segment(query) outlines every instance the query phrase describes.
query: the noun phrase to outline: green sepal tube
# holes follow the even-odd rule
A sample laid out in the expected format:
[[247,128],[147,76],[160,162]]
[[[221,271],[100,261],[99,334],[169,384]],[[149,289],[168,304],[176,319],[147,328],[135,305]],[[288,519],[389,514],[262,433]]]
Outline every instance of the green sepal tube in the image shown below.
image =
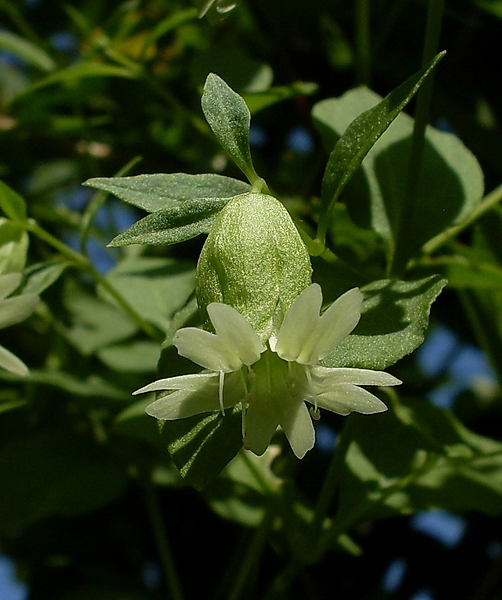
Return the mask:
[[218,216],[204,245],[198,261],[196,279],[196,293],[206,329],[211,329],[206,309],[210,302],[221,302],[232,306],[248,320],[263,342],[267,340],[276,333],[286,311],[297,297],[311,282],[312,269],[308,252],[287,210],[276,198],[267,194],[252,192],[233,197]]

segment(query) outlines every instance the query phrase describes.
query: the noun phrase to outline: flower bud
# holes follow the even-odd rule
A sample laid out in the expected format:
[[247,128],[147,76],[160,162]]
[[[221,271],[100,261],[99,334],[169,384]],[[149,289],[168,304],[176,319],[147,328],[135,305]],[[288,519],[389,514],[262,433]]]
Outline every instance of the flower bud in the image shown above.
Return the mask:
[[312,270],[307,250],[288,212],[276,198],[266,194],[251,192],[232,198],[218,216],[204,245],[197,265],[196,294],[203,315],[205,328],[211,327],[206,308],[210,302],[220,302],[232,306],[249,321],[261,340],[265,341],[276,333],[286,311],[301,292],[310,285]]

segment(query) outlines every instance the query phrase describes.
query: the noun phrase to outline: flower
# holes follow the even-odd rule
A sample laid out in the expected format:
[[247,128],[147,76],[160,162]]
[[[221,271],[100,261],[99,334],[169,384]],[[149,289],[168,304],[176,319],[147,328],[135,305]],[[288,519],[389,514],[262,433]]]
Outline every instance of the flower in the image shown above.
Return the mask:
[[153,391],[170,390],[174,392],[155,401],[146,408],[148,414],[162,420],[178,419],[208,411],[221,410],[242,403],[244,446],[259,456],[266,450],[278,426],[282,427],[295,455],[300,459],[314,446],[315,434],[312,418],[319,419],[319,407],[343,415],[355,412],[370,414],[386,411],[386,404],[359,385],[391,386],[401,384],[399,380],[386,372],[352,368],[327,368],[317,364],[353,331],[361,316],[362,295],[358,288],[351,289],[336,300],[325,312],[321,314],[322,292],[319,285],[313,283],[301,293],[286,312],[278,334],[268,339],[268,346],[263,345],[247,320],[232,307],[221,303],[210,303],[207,309],[216,334],[194,328],[182,328],[175,334],[174,343],[180,354],[210,371],[203,373],[160,379],[138,390],[134,394]]
[[[35,294],[29,293],[7,298],[20,284],[22,277],[20,273],[10,273],[8,274],[0,275],[0,329],[5,328],[18,323],[24,320],[32,313],[39,301],[39,297]],[[24,376],[28,374],[28,369],[24,363],[16,356],[11,352],[2,346],[0,346],[0,367],[5,369],[18,375]]]

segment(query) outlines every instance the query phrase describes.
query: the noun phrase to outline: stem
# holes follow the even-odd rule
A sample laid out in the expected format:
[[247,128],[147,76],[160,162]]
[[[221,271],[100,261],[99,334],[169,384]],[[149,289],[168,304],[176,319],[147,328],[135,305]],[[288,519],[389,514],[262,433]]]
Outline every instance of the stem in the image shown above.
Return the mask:
[[174,563],[172,551],[166,533],[166,529],[155,488],[152,484],[149,478],[145,478],[143,485],[145,493],[145,497],[153,533],[157,547],[161,564],[169,593],[170,600],[184,600],[184,596]]
[[70,261],[77,267],[91,276],[97,284],[102,286],[118,304],[127,315],[150,337],[155,340],[162,342],[163,336],[156,328],[142,318],[140,314],[132,307],[106,278],[97,271],[87,257],[74,251],[58,239],[38,225],[35,221],[30,219],[25,226],[27,230],[54,248]]
[[499,204],[502,200],[502,184],[484,197],[480,204],[465,221],[442,232],[427,242],[423,247],[424,254],[429,255],[450,240],[454,238],[462,231],[468,227],[482,216]]
[[[429,75],[417,93],[417,100],[411,146],[406,188],[397,222],[394,253],[390,269],[390,273],[395,276],[401,275],[407,264],[406,253],[397,254],[398,249],[406,247],[409,226],[412,221],[416,205],[416,199],[420,175],[426,129],[429,119],[430,108],[434,81],[434,72]],[[444,5],[444,0],[428,0],[427,20],[422,62],[422,68],[436,55],[439,43]]]
[[314,548],[321,534],[324,520],[331,506],[336,492],[337,476],[339,469],[338,452],[334,449],[326,475],[324,479],[320,494],[315,509],[314,516],[310,525],[310,538],[311,548]]
[[271,586],[262,600],[274,600],[278,598],[284,597],[284,592],[286,592],[298,574],[301,567],[293,556],[284,569],[275,578]]
[[237,575],[233,585],[228,596],[228,600],[239,600],[242,596],[243,590],[250,576],[252,570],[259,558],[262,550],[266,542],[276,513],[273,503],[269,503],[259,527],[257,528],[249,545],[248,549],[237,570]]
[[355,34],[356,56],[356,77],[357,85],[364,85],[369,86],[371,67],[371,54],[370,31],[370,8],[371,0],[356,0],[355,7]]

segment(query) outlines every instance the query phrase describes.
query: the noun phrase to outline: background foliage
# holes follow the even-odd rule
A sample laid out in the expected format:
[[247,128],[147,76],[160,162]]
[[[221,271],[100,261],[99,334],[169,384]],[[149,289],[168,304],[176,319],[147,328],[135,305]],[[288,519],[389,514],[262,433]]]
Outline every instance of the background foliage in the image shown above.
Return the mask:
[[[424,598],[498,599],[502,585],[502,406],[499,385],[502,373],[502,151],[499,65],[502,3],[497,0],[448,0],[441,2],[414,0],[253,0],[232,8],[229,2],[200,2],[198,9],[184,0],[83,0],[70,3],[0,0],[0,209],[0,273],[24,272],[21,292],[41,294],[41,302],[29,320],[2,331],[0,343],[20,356],[32,370],[27,378],[0,371],[0,544],[28,585],[30,600],[130,600],[199,597],[202,584],[208,598]],[[217,203],[202,207],[203,218],[179,244],[169,246],[162,214],[190,188],[186,176],[165,175],[210,173],[197,184],[220,200],[249,189],[240,172],[220,146],[203,116],[200,100],[207,73],[215,72],[245,99],[252,116],[251,143],[254,171],[245,155],[241,162],[251,181],[258,173],[287,206],[312,246],[314,274],[328,302],[355,284],[365,289],[366,303],[360,329],[327,361],[337,365],[348,355],[362,367],[384,368],[405,356],[389,370],[405,382],[397,392],[382,396],[390,411],[374,417],[322,415],[316,448],[298,463],[281,440],[260,458],[239,453],[218,478],[196,492],[175,468],[188,462],[172,431],[161,435],[154,420],[143,414],[149,399],[138,402],[129,395],[159,372],[186,373],[193,367],[170,346],[175,329],[199,322],[193,293],[195,264]],[[444,48],[448,53],[436,67],[430,108],[425,94],[406,108],[411,116],[400,114],[332,205],[338,179],[324,171],[328,156],[350,122],[420,69],[423,61]],[[470,346],[482,349],[493,373],[489,382],[452,379],[450,367]],[[422,516],[445,510],[441,528],[453,521],[463,534],[451,545],[421,532]],[[438,344],[422,354],[407,354],[422,342],[430,308],[447,279],[448,283],[431,308],[431,329],[447,326],[448,357],[440,358]],[[163,174],[124,191],[106,179],[116,175]],[[432,125],[415,145],[411,132]],[[156,220],[153,228],[132,224],[143,218]],[[175,179],[176,197],[163,195]],[[328,251],[316,244],[325,235]],[[80,184],[94,178],[94,189]],[[374,349],[367,340],[381,339]]]

